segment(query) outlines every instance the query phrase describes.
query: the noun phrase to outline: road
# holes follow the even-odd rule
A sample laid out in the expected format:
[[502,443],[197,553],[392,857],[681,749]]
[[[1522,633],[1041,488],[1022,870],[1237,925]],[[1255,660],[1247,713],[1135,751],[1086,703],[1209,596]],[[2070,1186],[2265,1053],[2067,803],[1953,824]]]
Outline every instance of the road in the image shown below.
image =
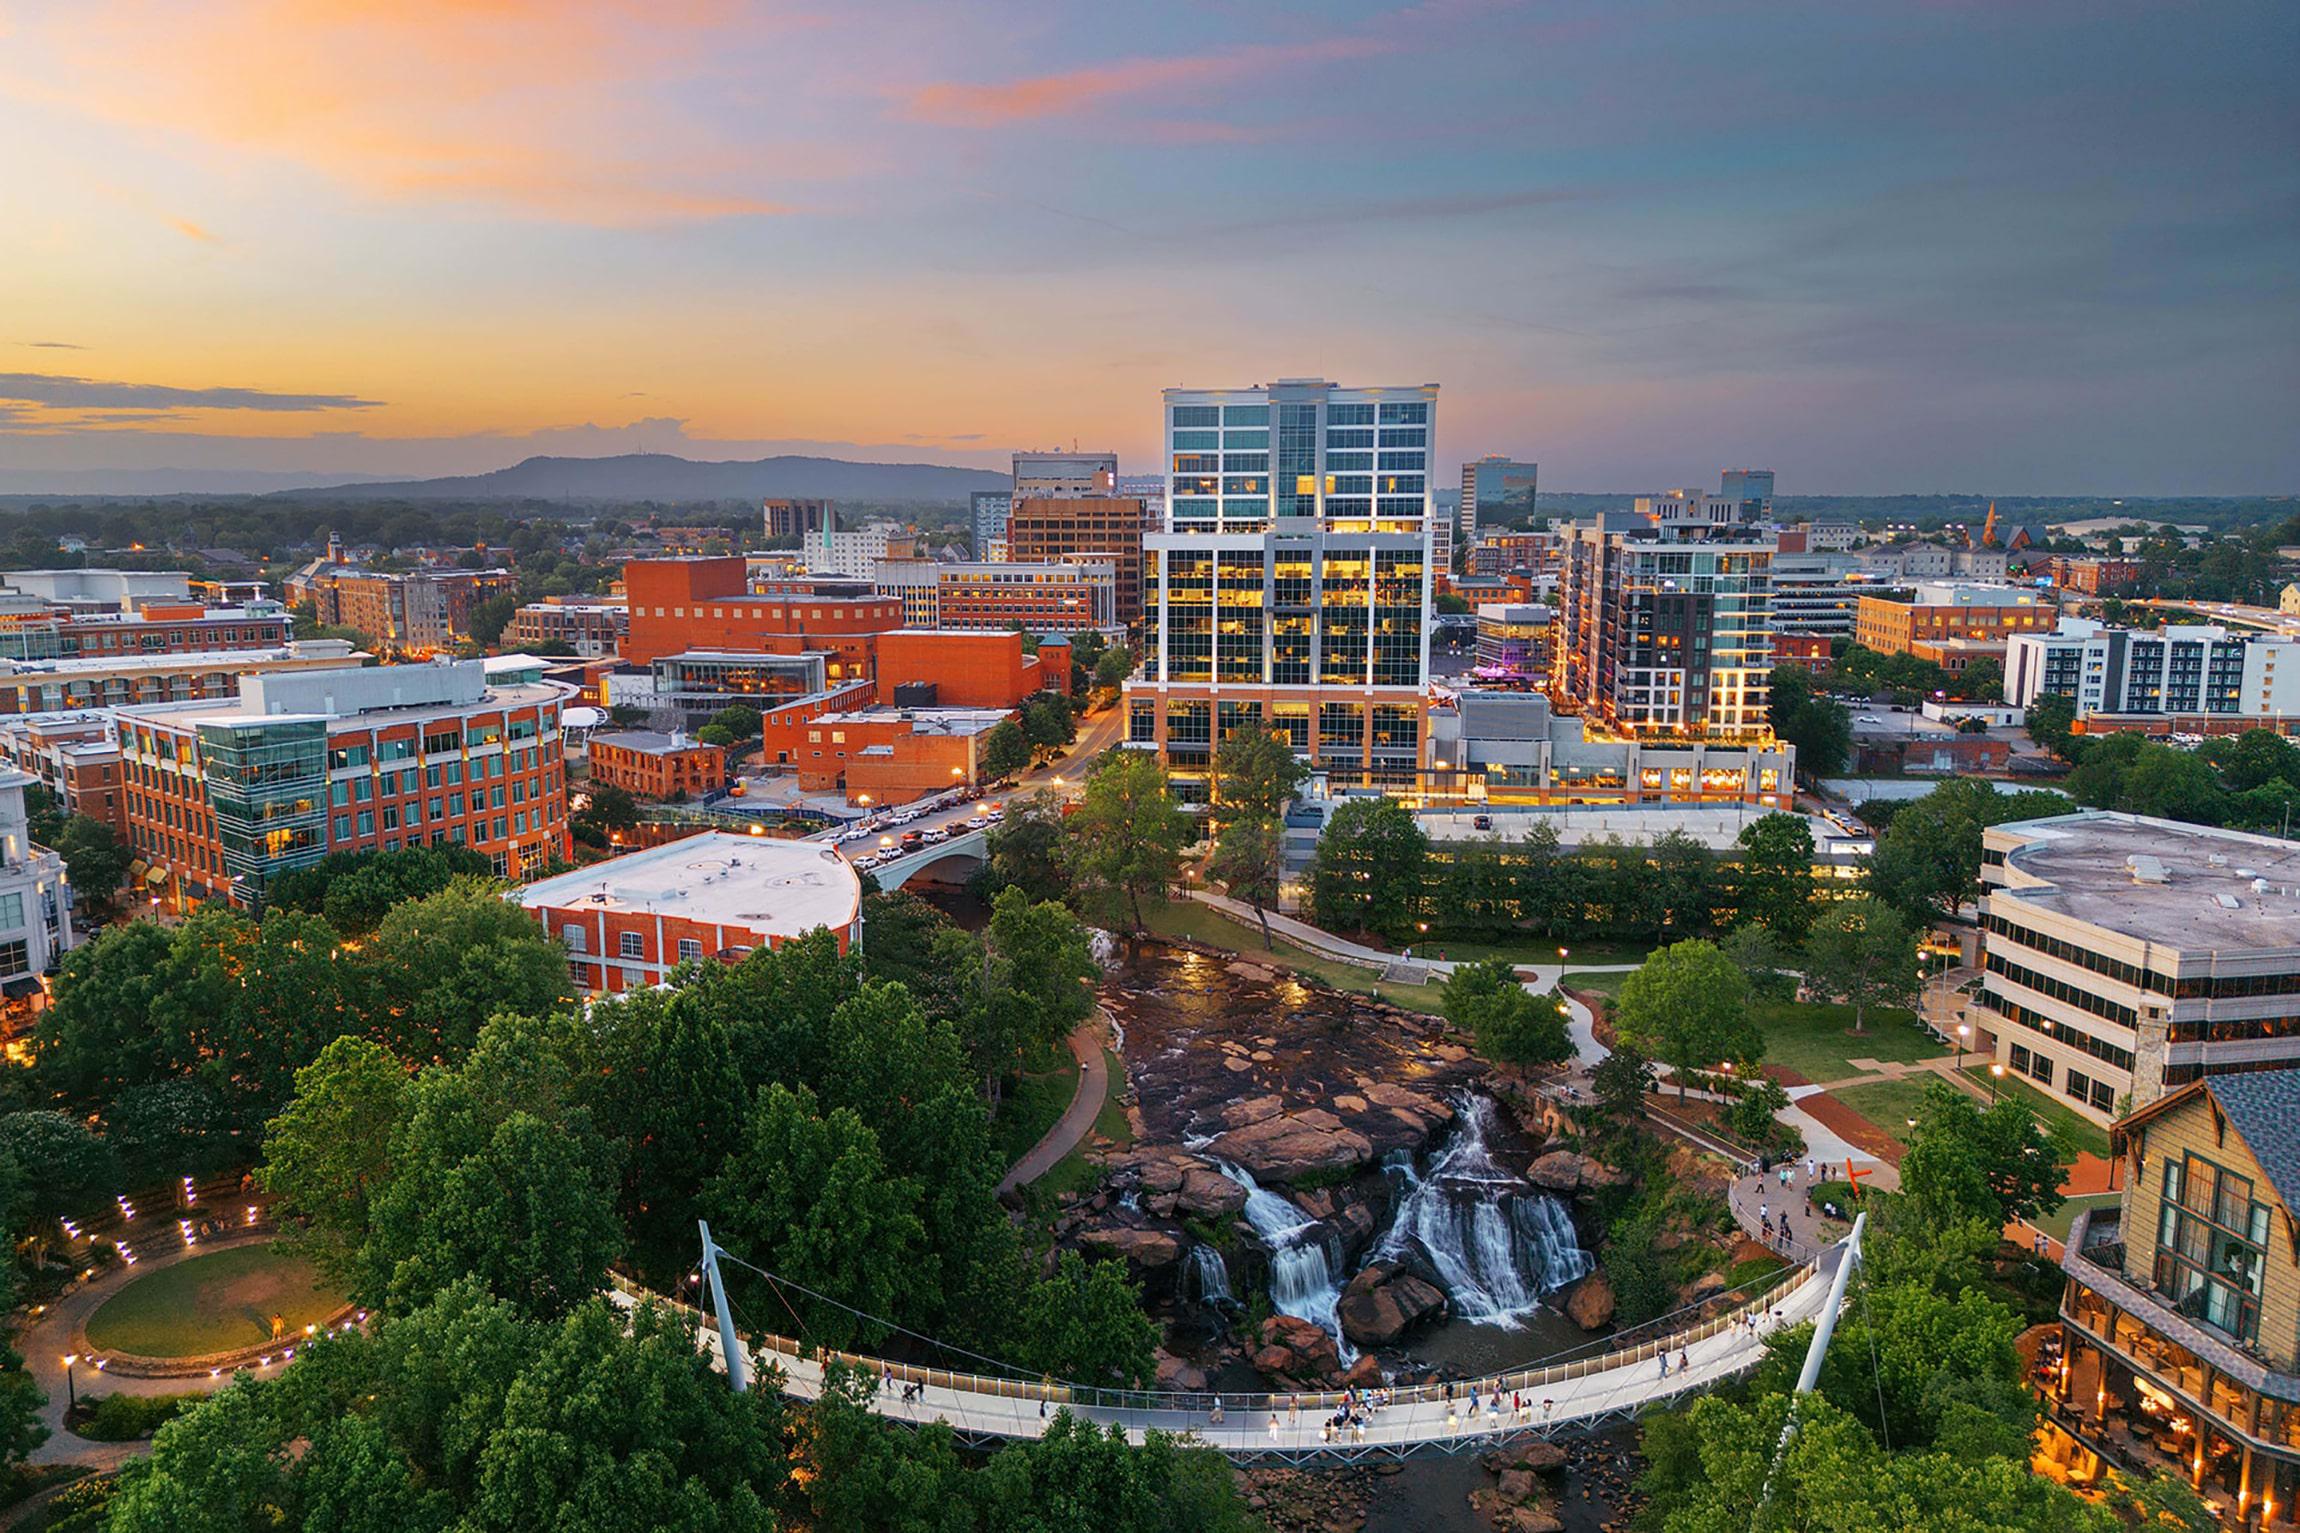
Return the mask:
[[2197,614],[2212,622],[2264,628],[2288,637],[2300,637],[2300,615],[2282,613],[2275,609],[2239,604],[2154,598],[2127,600],[2127,607],[2144,607]]
[[807,839],[832,842],[849,861],[894,847],[906,831],[959,830],[972,817],[1027,793],[1050,790],[1072,797],[1080,791],[1081,774],[1092,760],[1122,739],[1126,713],[1115,704],[1085,719],[1074,744],[1055,760],[1022,773],[1008,790],[986,791],[980,799],[915,812],[917,817],[896,827],[888,816],[914,812],[907,806],[894,806],[861,822],[874,827],[871,835],[837,843],[833,839],[856,830],[856,823],[820,832]]

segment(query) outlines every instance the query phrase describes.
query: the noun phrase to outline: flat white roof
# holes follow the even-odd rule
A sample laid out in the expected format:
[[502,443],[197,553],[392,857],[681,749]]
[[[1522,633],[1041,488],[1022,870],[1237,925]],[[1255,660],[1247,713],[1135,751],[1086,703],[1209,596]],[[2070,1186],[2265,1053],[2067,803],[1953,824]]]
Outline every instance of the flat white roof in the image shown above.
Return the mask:
[[860,880],[849,863],[824,844],[709,831],[534,883],[513,893],[524,908],[647,914],[743,928],[763,936],[790,937],[821,927],[850,927],[859,910]]

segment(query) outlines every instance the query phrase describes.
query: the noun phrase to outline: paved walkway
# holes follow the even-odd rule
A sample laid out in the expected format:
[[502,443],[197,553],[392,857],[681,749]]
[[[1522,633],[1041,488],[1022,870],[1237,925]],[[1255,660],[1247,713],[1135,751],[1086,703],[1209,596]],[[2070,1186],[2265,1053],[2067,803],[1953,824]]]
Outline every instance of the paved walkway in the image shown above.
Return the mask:
[[1066,1039],[1067,1047],[1079,1067],[1080,1079],[1070,1104],[1049,1131],[1009,1169],[996,1190],[1001,1196],[1045,1175],[1088,1135],[1108,1096],[1109,1074],[1105,1053],[1108,1017],[1099,1008]]

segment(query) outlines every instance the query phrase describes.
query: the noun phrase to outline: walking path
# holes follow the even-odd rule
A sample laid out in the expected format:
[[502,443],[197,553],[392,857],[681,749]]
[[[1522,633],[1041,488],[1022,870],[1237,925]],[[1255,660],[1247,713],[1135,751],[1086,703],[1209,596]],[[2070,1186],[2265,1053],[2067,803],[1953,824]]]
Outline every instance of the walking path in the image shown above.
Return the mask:
[[1080,1078],[1074,1096],[1059,1119],[1036,1144],[1012,1165],[996,1189],[1002,1196],[1045,1175],[1085,1138],[1100,1114],[1108,1094],[1109,1076],[1106,1052],[1107,1015],[1099,1008],[1066,1039],[1067,1048],[1079,1066]]

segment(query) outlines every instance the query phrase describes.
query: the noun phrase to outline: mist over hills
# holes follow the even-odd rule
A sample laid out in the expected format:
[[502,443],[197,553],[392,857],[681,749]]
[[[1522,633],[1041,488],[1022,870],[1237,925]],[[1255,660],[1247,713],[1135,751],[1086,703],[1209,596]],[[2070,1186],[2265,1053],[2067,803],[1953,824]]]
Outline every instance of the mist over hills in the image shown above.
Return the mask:
[[306,488],[292,492],[301,498],[320,496],[350,500],[479,500],[483,499],[661,501],[705,501],[790,496],[868,501],[957,500],[977,490],[1002,490],[1010,485],[1010,476],[993,471],[923,463],[873,463],[800,455],[781,455],[747,461],[696,461],[672,455],[648,453],[591,458],[536,456],[504,469],[473,475],[411,480],[362,481]]

